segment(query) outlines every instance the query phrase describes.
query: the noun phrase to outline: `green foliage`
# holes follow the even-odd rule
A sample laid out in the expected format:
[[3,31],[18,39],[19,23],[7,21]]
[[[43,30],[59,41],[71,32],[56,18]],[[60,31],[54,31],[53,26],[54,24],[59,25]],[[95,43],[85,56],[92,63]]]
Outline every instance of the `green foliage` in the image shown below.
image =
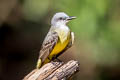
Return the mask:
[[27,20],[35,21],[39,21],[39,19],[40,19],[44,16],[46,16],[44,15],[48,12],[49,4],[50,1],[46,0],[25,0],[24,4],[23,5],[23,11],[24,15]]

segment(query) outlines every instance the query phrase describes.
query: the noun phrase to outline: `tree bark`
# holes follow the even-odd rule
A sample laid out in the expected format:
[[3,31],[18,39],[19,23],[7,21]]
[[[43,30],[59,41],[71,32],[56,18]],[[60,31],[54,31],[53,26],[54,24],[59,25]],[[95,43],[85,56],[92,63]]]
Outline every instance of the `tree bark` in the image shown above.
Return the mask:
[[70,60],[72,61],[70,61],[65,64],[62,62],[53,62],[45,64],[44,66],[39,69],[35,69],[26,76],[25,76],[23,80],[67,80],[68,79],[77,72],[79,71],[79,65],[78,61]]

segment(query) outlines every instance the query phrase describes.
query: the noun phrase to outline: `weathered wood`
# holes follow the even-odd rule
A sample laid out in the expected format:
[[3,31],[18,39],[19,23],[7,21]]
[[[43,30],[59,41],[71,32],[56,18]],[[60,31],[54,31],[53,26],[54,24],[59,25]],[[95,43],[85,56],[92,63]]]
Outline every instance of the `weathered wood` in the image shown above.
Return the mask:
[[42,67],[43,68],[33,70],[33,71],[26,76],[23,80],[64,80],[68,79],[71,75],[75,74],[75,72],[77,72],[79,68],[79,65],[77,61],[72,60],[70,61],[65,64],[62,63],[64,62],[52,62],[47,64]]
[[68,78],[77,71],[79,66],[77,61],[74,61],[72,60],[70,61],[59,68],[46,78],[45,80],[60,80],[64,78],[68,79],[66,78]]

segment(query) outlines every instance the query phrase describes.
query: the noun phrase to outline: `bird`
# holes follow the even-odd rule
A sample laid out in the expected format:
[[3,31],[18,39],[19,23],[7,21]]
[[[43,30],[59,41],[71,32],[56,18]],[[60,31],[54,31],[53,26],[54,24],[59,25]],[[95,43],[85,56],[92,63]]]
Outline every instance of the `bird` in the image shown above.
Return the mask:
[[44,40],[40,50],[38,59],[36,67],[38,69],[45,64],[50,62],[51,61],[55,59],[63,53],[69,48],[73,45],[74,41],[74,31],[73,33],[67,25],[67,23],[71,20],[77,18],[74,16],[68,16],[66,13],[62,12],[58,12],[52,17],[51,22],[51,26],[47,34],[47,35]]

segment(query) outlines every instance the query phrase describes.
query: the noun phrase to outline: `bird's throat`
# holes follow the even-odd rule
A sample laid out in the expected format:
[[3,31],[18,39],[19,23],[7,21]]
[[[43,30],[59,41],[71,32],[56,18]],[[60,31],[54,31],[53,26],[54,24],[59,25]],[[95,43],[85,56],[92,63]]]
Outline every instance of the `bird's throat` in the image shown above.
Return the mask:
[[70,34],[70,33],[69,29],[64,28],[62,29],[56,29],[55,31],[57,32],[61,43],[65,43],[63,42],[67,40],[67,39]]

